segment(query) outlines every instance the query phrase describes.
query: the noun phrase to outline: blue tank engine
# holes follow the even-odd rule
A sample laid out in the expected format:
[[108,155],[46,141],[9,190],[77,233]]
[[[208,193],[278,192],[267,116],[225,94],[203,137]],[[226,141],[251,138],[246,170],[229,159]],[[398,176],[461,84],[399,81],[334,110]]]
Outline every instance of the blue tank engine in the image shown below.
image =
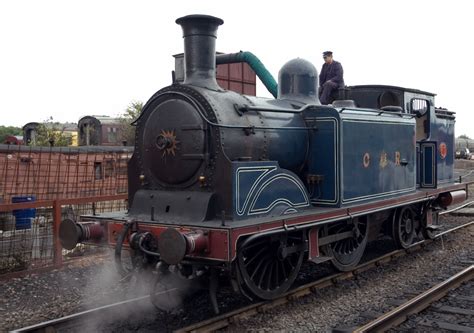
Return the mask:
[[[145,105],[136,123],[135,151],[129,163],[129,208],[127,212],[96,215],[83,218],[82,222],[66,221],[60,226],[61,241],[68,249],[97,235],[116,249],[117,267],[123,271],[120,253],[125,245],[132,249],[132,262],[137,270],[145,268],[158,270],[160,274],[177,274],[189,280],[199,277],[208,279],[212,303],[217,312],[216,285],[219,276],[226,276],[239,291],[250,298],[271,299],[283,293],[292,285],[304,260],[320,263],[328,260],[339,270],[349,270],[358,264],[368,243],[382,233],[390,235],[398,246],[407,248],[418,238],[432,237],[437,227],[438,211],[467,198],[467,185],[455,181],[453,169],[454,155],[454,112],[435,107],[435,95],[415,89],[378,85],[352,86],[340,89],[338,98],[329,105],[321,105],[318,99],[318,72],[310,62],[299,58],[291,60],[280,69],[277,83],[258,59],[249,52],[216,55],[215,44],[221,19],[204,15],[189,15],[175,21],[182,27],[184,42],[184,67],[176,70],[185,76],[154,94]],[[275,98],[265,98],[242,95],[219,87],[216,80],[216,64],[242,62],[250,65]]]

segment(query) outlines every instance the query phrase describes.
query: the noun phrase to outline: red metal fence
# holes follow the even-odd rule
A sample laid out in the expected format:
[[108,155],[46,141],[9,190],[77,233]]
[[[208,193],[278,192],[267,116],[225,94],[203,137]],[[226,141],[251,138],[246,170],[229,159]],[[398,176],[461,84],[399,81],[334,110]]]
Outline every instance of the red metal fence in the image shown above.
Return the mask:
[[[132,153],[132,148],[95,147],[91,148],[33,148],[0,145],[0,274],[25,270],[33,270],[44,267],[56,267],[62,264],[64,257],[58,238],[59,223],[66,217],[78,220],[81,215],[121,210],[127,209],[127,163]],[[35,198],[26,202],[14,203],[15,199]]]
[[[0,204],[0,218],[11,226],[5,228],[5,223],[0,230],[0,274],[22,270],[32,270],[47,266],[60,266],[63,262],[63,254],[68,253],[62,250],[58,237],[59,225],[64,218],[73,218],[79,221],[80,215],[89,214],[97,214],[110,211],[125,210],[127,206],[127,195],[102,196],[66,199],[47,200],[10,204]],[[23,229],[16,229],[14,212],[25,209],[35,209],[35,216],[31,221],[31,227]]]

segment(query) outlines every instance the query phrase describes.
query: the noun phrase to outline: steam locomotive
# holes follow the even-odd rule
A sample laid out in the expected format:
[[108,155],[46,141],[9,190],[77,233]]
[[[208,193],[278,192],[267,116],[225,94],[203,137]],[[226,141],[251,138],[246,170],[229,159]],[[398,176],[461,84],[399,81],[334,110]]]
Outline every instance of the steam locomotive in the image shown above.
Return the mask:
[[[329,105],[321,105],[318,98],[318,75],[314,65],[303,59],[290,60],[280,69],[277,85],[259,60],[250,53],[216,54],[215,47],[218,26],[224,23],[220,18],[204,15],[188,15],[175,21],[182,27],[184,40],[183,81],[178,79],[152,96],[135,122],[136,130],[135,150],[128,167],[129,187],[129,211],[85,217],[79,222],[66,220],[61,223],[60,238],[63,247],[71,249],[79,242],[101,241],[115,247],[117,267],[123,271],[122,248],[130,248],[133,267],[140,269],[156,270],[164,274],[175,274],[190,280],[205,277],[209,283],[212,304],[217,312],[216,292],[218,279],[227,278],[238,291],[252,299],[272,299],[288,290],[295,280],[304,260],[319,263],[329,260],[338,270],[349,270],[358,264],[368,243],[383,233],[391,235],[398,246],[408,248],[418,237],[431,237],[438,226],[438,211],[467,198],[467,186],[454,180],[454,112],[434,107],[435,95],[424,91],[381,85],[350,86],[339,90],[337,98]],[[262,98],[243,95],[220,88],[216,82],[215,63],[231,63],[238,61],[247,61],[276,98]]]

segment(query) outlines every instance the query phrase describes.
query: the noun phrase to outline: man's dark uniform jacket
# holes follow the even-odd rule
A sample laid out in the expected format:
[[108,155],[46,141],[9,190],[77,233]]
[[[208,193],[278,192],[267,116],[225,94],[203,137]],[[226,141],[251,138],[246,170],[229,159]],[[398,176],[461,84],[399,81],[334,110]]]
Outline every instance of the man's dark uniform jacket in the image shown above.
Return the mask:
[[344,87],[343,73],[343,69],[341,64],[336,61],[334,61],[330,64],[328,64],[324,63],[319,77],[319,83],[321,88],[326,81],[330,80],[335,83],[336,83],[338,88]]

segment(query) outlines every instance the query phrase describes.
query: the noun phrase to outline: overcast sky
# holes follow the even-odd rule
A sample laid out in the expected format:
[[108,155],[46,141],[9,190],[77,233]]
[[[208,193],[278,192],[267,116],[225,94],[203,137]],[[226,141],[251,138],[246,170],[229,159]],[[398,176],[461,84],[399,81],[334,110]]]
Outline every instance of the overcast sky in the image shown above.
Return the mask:
[[[154,92],[171,83],[171,71],[175,67],[172,55],[183,51],[181,28],[174,23],[175,18],[189,14],[210,14],[223,18],[224,24],[218,31],[217,50],[222,52],[251,51],[258,56],[276,78],[280,67],[288,60],[299,57],[309,60],[320,70],[322,64],[321,51],[333,50],[335,59],[343,63],[346,85],[367,84],[391,84],[431,91],[437,94],[436,104],[457,112],[456,134],[467,134],[474,138],[474,111],[473,102],[474,53],[473,42],[474,22],[471,1],[270,1],[66,1],[41,1],[1,0],[0,5],[0,104],[2,119],[0,124],[22,126],[29,121],[42,121],[51,116],[56,120],[75,122],[85,114],[117,116],[133,100],[146,101]],[[257,95],[270,96],[260,83],[257,89]]]

